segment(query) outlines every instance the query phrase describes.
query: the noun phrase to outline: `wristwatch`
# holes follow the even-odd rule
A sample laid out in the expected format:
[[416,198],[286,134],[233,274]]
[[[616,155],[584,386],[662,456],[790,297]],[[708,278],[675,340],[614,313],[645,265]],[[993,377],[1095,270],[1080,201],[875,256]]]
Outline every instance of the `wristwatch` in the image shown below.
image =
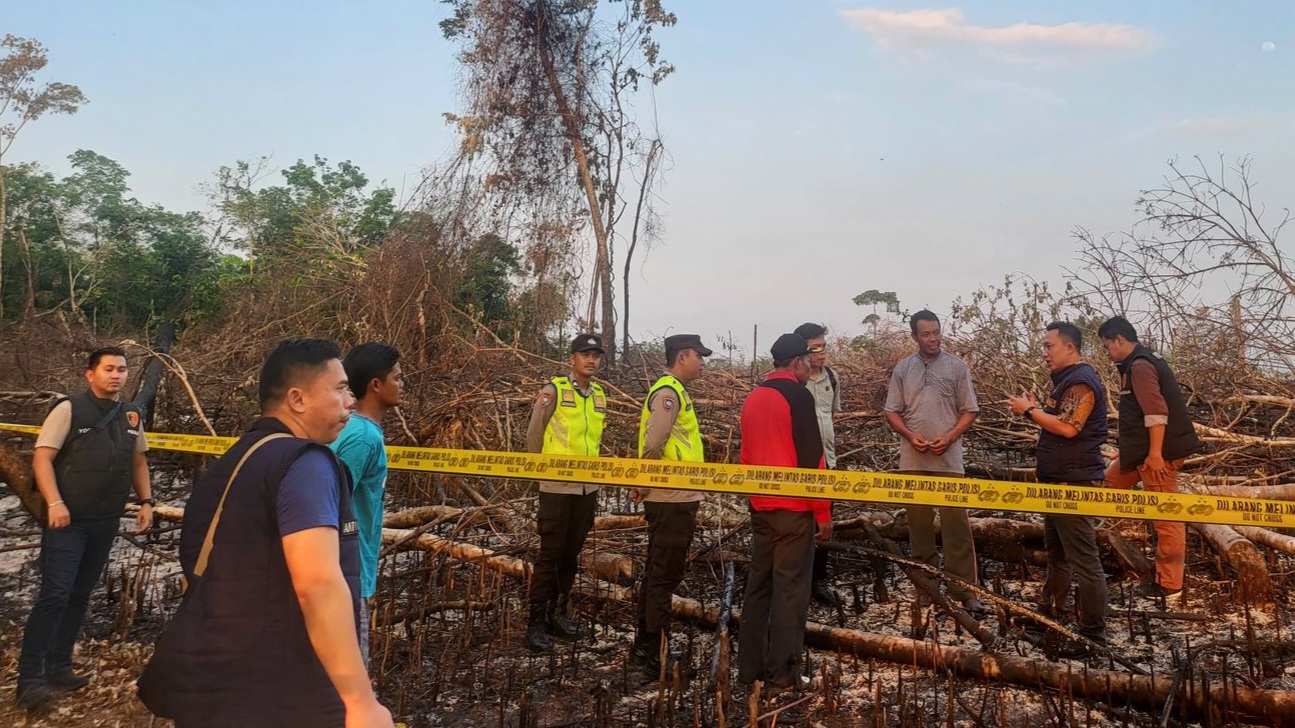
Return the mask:
[[1039,407],[1033,405],[1026,408],[1022,414],[1024,418],[1032,420],[1031,413]]
[[137,504],[141,506],[146,505],[152,506],[156,504],[152,497],[146,498],[138,499]]

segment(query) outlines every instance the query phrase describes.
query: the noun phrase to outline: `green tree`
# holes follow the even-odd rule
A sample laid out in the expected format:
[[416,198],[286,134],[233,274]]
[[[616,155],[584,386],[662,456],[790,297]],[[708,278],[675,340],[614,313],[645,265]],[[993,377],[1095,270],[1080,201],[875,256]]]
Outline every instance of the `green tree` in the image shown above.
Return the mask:
[[299,251],[303,248],[322,248],[321,255],[352,255],[381,241],[397,219],[394,190],[383,185],[370,191],[367,177],[349,160],[331,166],[326,159],[316,155],[312,164],[301,160],[282,172],[284,184],[271,186],[260,186],[269,159],[263,158],[254,162],[240,161],[219,170],[212,195],[221,216],[220,237],[233,247],[245,251],[252,264]]
[[865,325],[871,326],[874,338],[877,333],[877,327],[881,320],[881,316],[876,309],[880,305],[884,305],[884,312],[892,314],[900,315],[899,301],[895,292],[891,291],[881,291],[877,289],[870,289],[853,297],[854,304],[861,306],[871,306],[872,310],[862,321]]
[[197,212],[179,213],[143,204],[129,196],[128,171],[115,161],[85,149],[71,154],[72,173],[61,180],[31,164],[11,169],[9,235],[20,243],[22,267],[15,272],[26,274],[26,291],[5,291],[9,303],[21,302],[24,311],[66,307],[75,314],[112,330],[136,330],[160,319],[176,322],[215,308],[219,279],[230,270],[206,236],[203,219]]
[[[77,86],[56,82],[38,85],[37,76],[48,63],[47,50],[36,40],[6,34],[0,42],[4,55],[0,57],[0,294],[3,293],[3,264],[8,220],[5,158],[17,136],[28,123],[48,114],[73,114],[87,101]],[[3,315],[3,296],[0,295],[0,315]]]
[[467,252],[464,274],[455,286],[455,302],[458,307],[470,312],[481,322],[496,329],[496,333],[502,337],[513,332],[497,330],[500,324],[513,324],[515,316],[512,301],[514,287],[513,278],[522,273],[520,254],[516,247],[496,234],[488,234],[477,239]]

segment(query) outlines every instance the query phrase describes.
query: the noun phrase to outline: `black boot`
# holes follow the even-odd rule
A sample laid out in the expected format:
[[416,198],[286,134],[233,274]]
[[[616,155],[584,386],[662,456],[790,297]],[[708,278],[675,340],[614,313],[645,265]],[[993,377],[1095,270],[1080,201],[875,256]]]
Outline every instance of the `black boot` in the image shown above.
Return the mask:
[[549,651],[552,647],[552,642],[546,628],[545,620],[541,618],[533,617],[529,620],[524,642],[526,647],[535,652]]
[[629,664],[633,666],[642,666],[645,664],[649,654],[657,652],[659,644],[659,637],[656,635],[650,635],[642,631],[637,631],[631,646],[629,660]]
[[551,633],[555,636],[567,639],[577,639],[583,637],[584,633],[579,624],[568,616],[568,599],[565,595],[559,597],[554,604],[550,605],[547,615],[548,626]]

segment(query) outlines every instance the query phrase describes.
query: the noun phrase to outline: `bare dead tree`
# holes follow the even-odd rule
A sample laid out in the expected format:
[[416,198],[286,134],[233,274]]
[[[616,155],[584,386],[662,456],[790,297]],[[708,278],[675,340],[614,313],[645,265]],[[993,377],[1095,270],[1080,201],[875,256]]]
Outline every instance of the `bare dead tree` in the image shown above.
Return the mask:
[[1273,214],[1264,203],[1255,199],[1251,160],[1246,157],[1232,163],[1220,156],[1216,169],[1197,156],[1193,165],[1170,161],[1170,172],[1159,187],[1143,191],[1137,202],[1144,219],[1128,233],[1098,237],[1081,228],[1075,233],[1081,244],[1080,265],[1068,271],[1070,278],[1112,312],[1122,312],[1136,319],[1163,346],[1174,349],[1183,337],[1228,342],[1237,361],[1288,373],[1295,367],[1295,262],[1279,244],[1279,236],[1291,217],[1289,207]]
[[616,359],[613,248],[623,207],[622,179],[627,170],[640,165],[651,148],[632,121],[628,100],[645,84],[660,83],[674,68],[663,60],[652,31],[675,24],[675,15],[665,12],[658,0],[633,0],[605,5],[597,0],[451,0],[455,15],[441,25],[447,37],[462,42],[464,112],[446,116],[462,136],[456,169],[479,180],[498,218],[513,224],[520,219],[532,227],[555,223],[562,228],[575,219],[574,232],[592,232],[592,268],[586,321],[602,329],[609,359]]

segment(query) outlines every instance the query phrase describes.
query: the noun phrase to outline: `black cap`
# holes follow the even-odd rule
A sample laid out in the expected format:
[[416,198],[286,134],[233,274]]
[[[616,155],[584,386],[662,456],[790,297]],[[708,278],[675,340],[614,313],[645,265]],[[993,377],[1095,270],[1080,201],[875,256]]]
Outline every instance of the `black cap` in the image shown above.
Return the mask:
[[775,341],[770,350],[772,358],[776,361],[783,361],[810,354],[805,338],[793,333],[787,333],[782,335]]
[[591,351],[596,351],[604,354],[604,350],[601,337],[596,334],[590,333],[578,334],[571,342],[570,353],[574,354],[578,352]]
[[672,352],[687,349],[692,349],[696,351],[704,357],[708,357],[712,355],[713,351],[702,344],[700,336],[695,334],[677,334],[666,337],[664,341],[666,354],[668,358]]

